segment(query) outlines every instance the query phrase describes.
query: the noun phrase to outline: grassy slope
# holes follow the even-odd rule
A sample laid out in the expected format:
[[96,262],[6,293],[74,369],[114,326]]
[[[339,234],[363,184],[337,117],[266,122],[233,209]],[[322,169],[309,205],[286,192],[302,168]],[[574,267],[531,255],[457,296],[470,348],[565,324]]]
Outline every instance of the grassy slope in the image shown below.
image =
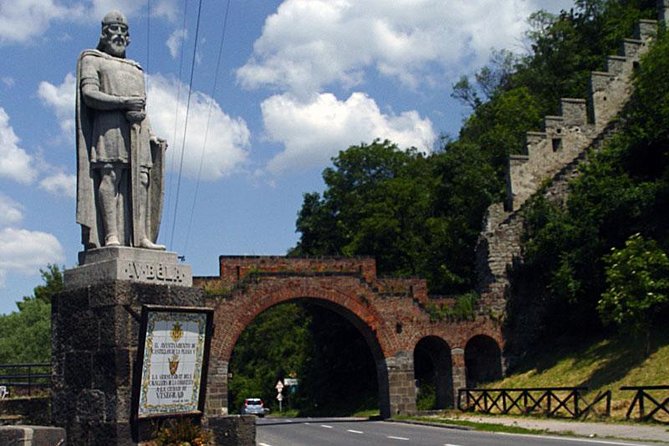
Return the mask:
[[[618,390],[622,386],[669,385],[669,329],[665,328],[662,332],[656,332],[652,338],[650,355],[645,357],[644,341],[628,337],[620,337],[591,342],[576,346],[565,346],[551,349],[544,354],[533,358],[528,358],[518,370],[511,371],[510,376],[498,382],[490,383],[487,387],[560,387],[586,386],[590,388],[589,395],[595,396],[599,391],[612,390],[612,415],[616,418],[624,417],[634,392]],[[666,399],[668,391],[660,391],[656,394]]]

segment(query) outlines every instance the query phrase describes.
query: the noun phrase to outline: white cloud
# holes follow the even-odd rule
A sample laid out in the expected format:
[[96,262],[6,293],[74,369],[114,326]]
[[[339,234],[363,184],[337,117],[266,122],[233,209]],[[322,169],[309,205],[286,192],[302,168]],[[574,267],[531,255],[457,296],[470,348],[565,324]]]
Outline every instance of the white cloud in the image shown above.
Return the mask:
[[267,18],[260,38],[255,42],[253,56],[237,72],[238,79],[245,88],[255,88],[268,86],[303,95],[320,91],[323,86],[335,83],[348,87],[361,83],[364,78],[364,70],[372,67],[384,75],[400,80],[403,84],[414,87],[427,80],[427,73],[436,68],[446,76],[460,74],[487,61],[491,48],[516,48],[527,25],[526,20],[533,8],[531,3],[523,0],[472,0],[468,1],[418,0],[285,0],[275,13]]
[[[127,17],[131,18],[146,13],[146,3],[133,0],[99,0],[85,1],[45,0],[1,0],[0,5],[0,43],[25,43],[45,33],[52,22],[57,21],[67,23],[95,20],[99,22],[106,13],[115,9],[121,10]],[[154,0],[151,5],[152,15],[170,21],[175,21],[179,13],[176,0]]]
[[[108,11],[115,10],[119,10],[125,14],[128,18],[146,13],[146,2],[134,0],[93,0],[90,10],[90,15],[96,19],[101,20]],[[178,11],[176,0],[155,0],[151,2],[152,16],[161,17],[172,21],[177,17]],[[131,28],[134,25],[130,23]]]
[[[195,91],[191,96],[183,166],[184,173],[192,178],[196,177],[201,166],[201,180],[214,180],[240,169],[247,159],[250,142],[250,133],[244,120],[240,118],[233,118],[227,115],[216,101],[203,93]],[[187,87],[178,81],[157,75],[149,77],[148,112],[154,132],[160,137],[169,140],[168,156],[180,158],[186,118],[186,108]],[[178,92],[181,88],[181,92],[178,110],[176,108]]]
[[5,84],[6,87],[11,88],[15,85],[15,79],[12,77],[8,76],[4,76],[3,78],[2,76],[2,83]]
[[187,30],[183,29],[175,30],[170,36],[166,42],[166,46],[167,46],[173,59],[177,59],[179,56],[181,47],[183,44],[187,36]]
[[34,274],[39,269],[50,263],[62,263],[65,259],[63,247],[53,234],[37,231],[31,231],[24,229],[5,228],[0,230],[0,285],[4,284],[4,279],[8,273]]
[[82,10],[81,6],[70,7],[64,6],[57,0],[3,0],[0,6],[0,43],[13,42],[24,43],[42,34],[48,29],[50,23],[55,20],[67,20],[81,16]]
[[264,101],[261,106],[266,130],[270,139],[284,144],[285,150],[273,158],[267,165],[267,170],[275,174],[285,170],[325,164],[343,148],[363,142],[371,142],[375,139],[390,140],[402,148],[414,147],[428,152],[437,138],[429,118],[422,119],[416,111],[405,112],[398,115],[382,113],[374,100],[362,93],[354,93],[345,101],[339,101],[334,95],[327,93],[318,95],[313,101],[303,102],[287,94],[273,96]]
[[152,3],[151,7],[153,16],[161,17],[169,21],[174,22],[179,16],[181,12],[181,8],[177,7],[177,0],[160,0]]
[[43,80],[39,85],[38,90],[38,95],[44,104],[53,110],[59,121],[60,126],[64,133],[70,137],[74,137],[75,127],[75,98],[76,78],[72,73],[68,73],[60,85],[54,85]]
[[9,117],[3,108],[0,106],[0,177],[6,177],[21,183],[27,184],[32,182],[38,174],[33,165],[34,162],[32,157],[18,145],[20,141],[13,129],[9,124]]
[[5,195],[0,192],[0,227],[13,226],[20,222],[23,218],[22,206]]
[[63,196],[73,198],[76,196],[76,176],[60,172],[42,179],[39,184],[41,189],[45,190],[50,193],[57,196]]

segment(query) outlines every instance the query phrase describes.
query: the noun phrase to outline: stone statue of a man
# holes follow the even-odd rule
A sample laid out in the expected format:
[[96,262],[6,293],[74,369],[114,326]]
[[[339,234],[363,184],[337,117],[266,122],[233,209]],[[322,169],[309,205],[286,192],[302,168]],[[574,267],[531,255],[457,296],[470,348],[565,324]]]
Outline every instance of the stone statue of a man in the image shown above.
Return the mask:
[[156,243],[162,207],[165,141],[156,137],[152,132],[145,112],[146,96],[143,70],[137,63],[124,57],[130,41],[127,19],[120,11],[112,11],[103,18],[101,35],[97,48],[83,51],[78,59],[76,111],[77,135],[77,222],[82,226],[82,241],[85,250],[108,246],[130,246],[151,249],[166,249]]

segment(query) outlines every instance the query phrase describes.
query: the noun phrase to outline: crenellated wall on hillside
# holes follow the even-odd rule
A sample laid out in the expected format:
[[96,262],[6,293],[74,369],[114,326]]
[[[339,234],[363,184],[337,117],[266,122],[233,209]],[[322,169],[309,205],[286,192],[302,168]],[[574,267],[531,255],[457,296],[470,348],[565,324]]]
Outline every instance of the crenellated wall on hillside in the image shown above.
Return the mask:
[[507,171],[507,197],[506,210],[511,211],[518,210],[528,198],[534,194],[564,166],[572,161],[591,145],[594,140],[620,112],[630,96],[632,74],[639,61],[640,56],[644,54],[657,30],[657,21],[643,20],[637,24],[634,37],[623,41],[619,54],[607,57],[606,71],[591,73],[589,99],[561,98],[559,116],[545,116],[543,130],[528,132],[523,154],[510,156]]
[[[507,195],[505,203],[495,203],[488,208],[476,250],[478,278],[477,290],[481,295],[481,311],[504,312],[510,283],[508,275],[515,262],[521,261],[521,237],[524,225],[522,210],[524,204],[535,194],[541,193],[552,201],[566,199],[569,181],[579,175],[579,165],[587,160],[588,153],[597,150],[617,129],[617,117],[632,94],[632,74],[657,33],[658,23],[652,20],[640,20],[635,29],[634,36],[622,42],[619,53],[608,57],[605,71],[591,73],[589,98],[585,99],[562,98],[558,116],[545,116],[543,130],[527,133],[524,155],[510,155],[507,172]],[[660,18],[666,13],[668,0],[660,0],[658,4]]]

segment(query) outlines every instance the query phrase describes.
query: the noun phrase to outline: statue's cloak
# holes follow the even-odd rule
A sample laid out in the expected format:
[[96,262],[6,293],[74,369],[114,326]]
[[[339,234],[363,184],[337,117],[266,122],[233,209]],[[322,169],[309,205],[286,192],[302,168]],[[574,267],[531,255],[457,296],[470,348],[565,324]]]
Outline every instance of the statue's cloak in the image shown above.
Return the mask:
[[[96,112],[85,104],[81,93],[82,59],[86,56],[100,57],[134,65],[140,70],[139,65],[130,60],[113,57],[103,52],[91,49],[82,52],[77,62],[75,119],[76,125],[77,177],[77,193],[76,222],[81,225],[83,246],[85,250],[98,248],[104,246],[104,231],[98,199],[99,176],[91,166],[91,152],[93,144],[94,121]],[[138,192],[140,185],[138,159],[147,158],[139,154],[143,151],[149,151],[151,160],[149,198],[147,237],[153,242],[157,240],[162,212],[164,181],[164,145],[150,143],[151,133],[147,118],[131,132],[133,136],[130,141],[130,158],[128,176],[129,180],[127,196],[130,202],[120,206],[127,214],[122,220],[131,223],[125,225],[128,233],[121,241],[122,245],[139,246],[137,231],[133,229],[137,224],[137,219],[133,212],[138,206]]]

